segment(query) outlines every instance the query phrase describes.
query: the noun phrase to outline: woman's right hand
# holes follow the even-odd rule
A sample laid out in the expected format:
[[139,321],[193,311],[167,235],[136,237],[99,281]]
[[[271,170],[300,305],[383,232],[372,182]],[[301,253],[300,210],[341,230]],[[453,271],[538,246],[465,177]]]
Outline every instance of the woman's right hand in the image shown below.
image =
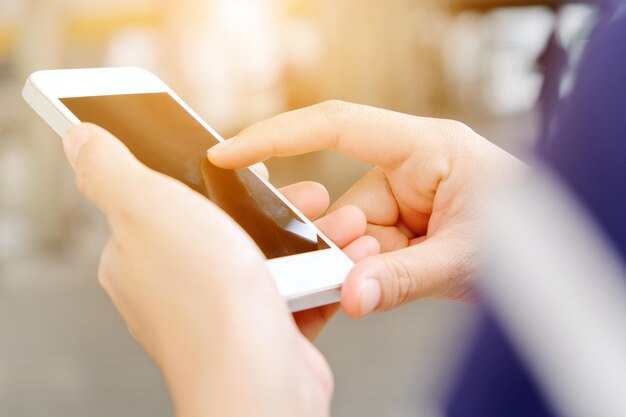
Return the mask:
[[429,297],[470,300],[476,297],[473,281],[476,274],[481,224],[480,207],[483,191],[512,175],[523,166],[521,162],[483,138],[460,122],[417,117],[375,108],[336,101],[331,101],[280,115],[249,127],[233,138],[210,149],[208,155],[212,163],[225,168],[240,168],[277,156],[294,155],[324,149],[334,149],[349,156],[372,163],[376,166],[352,187],[332,208],[355,204],[365,213],[368,221],[367,233],[380,241],[382,253],[358,262],[347,278],[342,291],[342,306],[349,316],[358,317],[395,308],[418,298]]

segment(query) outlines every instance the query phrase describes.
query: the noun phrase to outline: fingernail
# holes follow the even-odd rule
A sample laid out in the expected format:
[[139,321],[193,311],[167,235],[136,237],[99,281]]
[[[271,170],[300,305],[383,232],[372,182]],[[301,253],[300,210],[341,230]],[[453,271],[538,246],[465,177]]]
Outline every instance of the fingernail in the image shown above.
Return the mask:
[[208,149],[207,153],[209,157],[216,155],[220,152],[222,151],[233,143],[235,138],[231,138],[223,141],[215,145],[209,149]]
[[360,312],[363,317],[370,314],[377,308],[380,303],[381,299],[381,288],[379,283],[376,279],[368,278],[361,283],[359,290],[360,308]]
[[74,166],[79,153],[82,146],[91,138],[91,134],[90,130],[84,127],[80,126],[76,126],[69,130],[65,136],[63,140],[63,144],[65,153],[67,158],[72,166]]

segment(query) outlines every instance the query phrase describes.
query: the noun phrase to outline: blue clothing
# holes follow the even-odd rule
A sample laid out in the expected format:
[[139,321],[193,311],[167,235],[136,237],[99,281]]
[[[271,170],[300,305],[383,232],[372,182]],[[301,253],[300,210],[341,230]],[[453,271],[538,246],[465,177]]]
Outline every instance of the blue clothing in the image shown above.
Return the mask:
[[[586,49],[577,73],[577,81],[571,93],[554,114],[555,118],[550,129],[544,129],[546,136],[540,139],[539,154],[586,207],[622,258],[626,260],[626,14],[617,11],[609,22],[596,30]],[[557,415],[541,392],[512,345],[494,315],[486,311],[475,341],[446,403],[446,412],[448,417],[540,417]]]

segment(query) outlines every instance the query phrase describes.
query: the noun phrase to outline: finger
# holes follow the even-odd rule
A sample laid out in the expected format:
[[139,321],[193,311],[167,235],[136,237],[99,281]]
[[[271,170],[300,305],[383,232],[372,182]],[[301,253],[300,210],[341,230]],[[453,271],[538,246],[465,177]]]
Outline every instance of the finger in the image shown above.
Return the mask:
[[104,248],[101,254],[97,277],[100,285],[107,294],[116,308],[125,319],[130,328],[131,321],[127,316],[128,308],[127,303],[121,295],[116,289],[116,281],[121,276],[120,269],[120,251],[118,246],[113,239],[109,239]]
[[322,184],[309,181],[292,184],[281,188],[278,190],[309,219],[315,219],[328,209],[330,198],[328,192]]
[[108,293],[112,293],[112,286],[111,286],[113,277],[117,274],[119,258],[119,254],[116,246],[113,240],[109,239],[104,248],[101,254],[97,275],[98,281],[102,288]]
[[316,221],[315,224],[321,231],[339,247],[343,248],[364,234],[367,226],[367,220],[361,210],[354,206],[345,206]]
[[331,209],[347,205],[353,205],[359,207],[365,214],[369,223],[385,226],[392,226],[397,223],[399,216],[399,210],[397,201],[385,174],[380,168],[374,168],[368,172],[348,189],[332,206]]
[[284,156],[300,154],[325,149],[334,149],[351,157],[372,163],[385,168],[399,165],[411,155],[414,135],[427,139],[431,124],[428,119],[414,117],[403,114],[371,107],[335,101],[329,101],[320,104],[282,114],[249,127],[233,138],[216,145],[208,151],[208,157],[215,164],[224,168],[234,168],[247,166],[274,156]]
[[376,255],[380,253],[380,245],[376,239],[370,236],[362,236],[343,248],[344,253],[355,263],[360,261],[368,257]]
[[374,312],[387,311],[419,298],[431,296],[460,296],[449,292],[461,288],[463,293],[468,287],[467,282],[460,282],[468,276],[467,263],[463,261],[461,248],[455,247],[455,243],[442,238],[431,238],[417,245],[393,252],[369,257],[356,264],[346,279],[342,291],[342,305],[346,314],[352,317],[362,317]]
[[308,310],[300,311],[293,314],[294,319],[302,335],[310,341],[313,341],[321,332],[326,325],[338,311],[340,307],[340,302]]
[[410,238],[397,227],[381,226],[369,224],[367,225],[366,234],[375,238],[380,244],[381,248],[381,252],[390,252],[404,248],[409,246]]
[[104,211],[131,203],[141,198],[136,191],[149,181],[149,170],[136,159],[122,143],[105,130],[90,124],[82,124],[72,128],[67,134],[63,141],[65,153],[75,171],[78,187],[82,192]]
[[119,270],[120,266],[120,249],[113,239],[109,239],[104,248],[101,255],[98,271],[98,281],[109,297],[115,307],[127,323],[127,328],[129,333],[135,340],[140,341],[137,332],[133,330],[137,328],[131,315],[128,314],[129,310],[127,301],[116,291],[116,281],[121,275]]
[[[405,191],[411,203],[411,207],[400,206],[387,174],[377,166],[360,179],[332,205],[331,209],[345,205],[354,205],[358,207],[365,213],[369,224],[379,226],[383,229],[387,227],[398,229],[402,224],[406,223],[411,232],[407,235],[412,238],[414,234],[422,235],[426,233],[432,207],[432,199],[429,195],[424,198],[419,198],[415,189]],[[410,178],[403,178],[395,184],[397,188],[405,187],[414,179]]]

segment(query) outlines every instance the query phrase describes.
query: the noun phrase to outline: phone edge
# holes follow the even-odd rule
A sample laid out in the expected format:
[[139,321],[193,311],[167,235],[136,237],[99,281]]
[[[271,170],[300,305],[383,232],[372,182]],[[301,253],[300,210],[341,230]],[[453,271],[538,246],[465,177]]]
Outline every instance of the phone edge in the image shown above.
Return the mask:
[[[29,76],[22,90],[22,97],[31,108],[62,138],[70,128],[79,122],[71,120],[58,109],[56,105],[38,88],[34,79],[38,73],[46,71],[37,71]],[[340,291],[347,272],[341,282],[325,287],[321,287],[313,292],[304,292],[281,294],[288,304],[290,311],[294,312],[308,309],[340,301]],[[353,265],[352,261],[318,228],[280,193],[273,184],[258,175],[255,171],[250,170],[289,207],[313,225],[314,229],[331,247],[327,250],[337,251]],[[162,83],[165,92],[172,96],[182,107],[204,127],[220,140],[223,140],[222,136],[218,133],[174,92],[165,82],[149,72]],[[264,261],[271,271],[283,260],[291,256],[274,259]],[[274,281],[278,284],[276,275]]]

